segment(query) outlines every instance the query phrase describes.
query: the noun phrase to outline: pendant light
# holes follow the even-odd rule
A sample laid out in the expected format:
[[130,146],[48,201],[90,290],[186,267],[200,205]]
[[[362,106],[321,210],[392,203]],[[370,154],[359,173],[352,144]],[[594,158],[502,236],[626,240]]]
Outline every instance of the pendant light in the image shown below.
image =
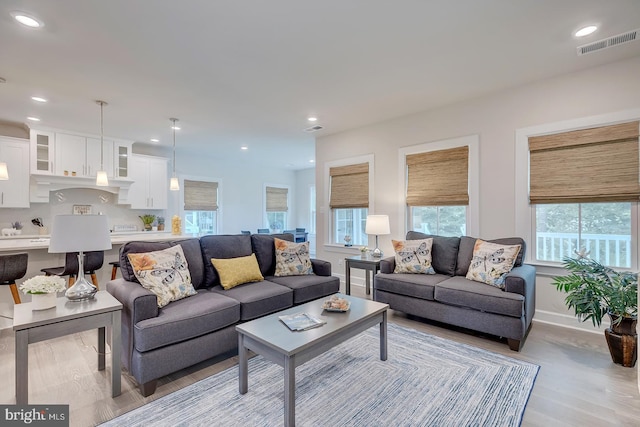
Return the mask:
[[172,127],[173,133],[173,174],[170,180],[170,191],[180,191],[179,183],[178,179],[176,175],[176,141],[175,137],[176,131],[176,122],[179,120],[175,118],[169,118],[173,123]]
[[97,99],[96,103],[100,105],[100,122],[101,126],[100,133],[100,159],[101,157],[100,169],[97,173],[96,180],[96,186],[108,186],[109,184],[107,174],[104,169],[103,160],[103,107],[108,103]]

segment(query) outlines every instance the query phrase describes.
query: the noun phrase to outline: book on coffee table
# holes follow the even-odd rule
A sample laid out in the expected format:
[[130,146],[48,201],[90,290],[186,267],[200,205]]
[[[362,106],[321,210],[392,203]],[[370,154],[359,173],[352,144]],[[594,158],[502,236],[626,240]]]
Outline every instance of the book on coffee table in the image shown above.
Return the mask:
[[307,313],[302,312],[294,314],[279,316],[279,318],[290,330],[295,331],[302,331],[322,326],[322,325],[326,324],[326,321],[317,318]]

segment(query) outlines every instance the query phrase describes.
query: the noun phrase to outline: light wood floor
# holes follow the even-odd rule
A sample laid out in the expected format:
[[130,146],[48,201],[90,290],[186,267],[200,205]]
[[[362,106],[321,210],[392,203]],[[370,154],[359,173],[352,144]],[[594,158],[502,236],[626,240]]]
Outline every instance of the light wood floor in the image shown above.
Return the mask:
[[[478,336],[405,316],[401,313],[390,312],[389,321],[425,332],[530,362],[541,366],[535,385],[524,415],[523,426],[640,426],[640,399],[637,383],[637,369],[617,366],[611,362],[604,336],[537,323],[533,327],[523,350],[519,353],[510,351],[507,345],[495,338]],[[71,426],[92,426],[126,412],[236,364],[237,358],[233,357],[220,361],[209,361],[160,379],[156,393],[148,398],[142,398],[133,379],[124,371],[122,378],[122,395],[114,399],[110,395],[110,357],[105,371],[97,371],[97,331],[91,331],[30,345],[29,356],[29,402],[33,404],[70,404]],[[0,404],[15,404],[14,371],[14,334],[10,328],[0,329]],[[362,288],[354,288],[353,295],[364,296]],[[216,420],[216,425],[224,425],[222,420]]]

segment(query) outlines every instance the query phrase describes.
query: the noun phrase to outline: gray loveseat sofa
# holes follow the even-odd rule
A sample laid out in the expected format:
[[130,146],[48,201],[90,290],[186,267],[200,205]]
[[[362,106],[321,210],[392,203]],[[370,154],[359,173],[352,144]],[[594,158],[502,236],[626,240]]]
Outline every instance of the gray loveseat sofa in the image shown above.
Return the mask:
[[465,278],[471,262],[476,239],[468,236],[458,237],[448,237],[436,236],[410,231],[406,235],[407,240],[424,239],[433,237],[432,256],[432,265],[436,271],[435,275],[420,274],[394,273],[395,257],[387,258],[381,261],[380,271],[374,278],[374,300],[389,304],[389,308],[424,318],[506,338],[511,349],[517,352],[521,349],[530,328],[535,309],[535,266],[523,264],[526,247],[524,240],[520,238],[506,238],[487,241],[507,245],[520,244],[522,247],[512,270],[506,277],[504,290],[490,285],[469,280]]
[[[339,278],[331,276],[331,263],[312,259],[314,275],[274,277],[275,267],[274,235],[221,235],[166,242],[128,242],[120,249],[120,264],[123,278],[107,282],[106,289],[123,304],[122,321],[122,363],[139,384],[141,392],[145,397],[155,392],[157,379],[210,358],[237,351],[236,324],[263,316],[292,306],[339,292]],[[141,286],[135,276],[127,255],[161,250],[181,244],[197,295],[171,302],[162,308],[158,308],[156,295]],[[210,259],[248,256],[255,253],[264,281],[243,284],[224,291]],[[275,236],[292,242],[293,235],[283,234]]]

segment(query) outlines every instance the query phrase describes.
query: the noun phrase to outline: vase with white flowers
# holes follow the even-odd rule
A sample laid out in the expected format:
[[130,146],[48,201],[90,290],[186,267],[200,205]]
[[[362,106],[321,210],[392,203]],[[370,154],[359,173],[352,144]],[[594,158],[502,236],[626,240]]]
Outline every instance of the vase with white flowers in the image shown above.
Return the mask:
[[32,310],[42,310],[54,307],[56,306],[57,293],[66,290],[66,281],[62,278],[58,276],[50,276],[40,275],[29,279],[22,283],[19,288],[26,294],[30,294],[32,298]]

